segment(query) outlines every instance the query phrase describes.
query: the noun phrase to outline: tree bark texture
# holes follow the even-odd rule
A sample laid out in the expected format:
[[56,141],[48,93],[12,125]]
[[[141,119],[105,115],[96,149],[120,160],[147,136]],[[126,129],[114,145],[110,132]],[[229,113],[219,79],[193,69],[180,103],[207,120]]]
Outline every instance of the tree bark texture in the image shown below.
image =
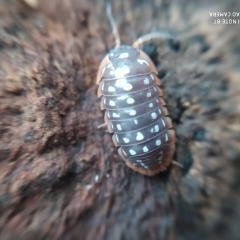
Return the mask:
[[179,42],[165,42],[153,40],[142,47],[152,58],[158,69],[170,113],[177,135],[177,148],[174,160],[182,164],[182,168],[174,165],[166,172],[154,177],[145,177],[130,170],[119,157],[108,133],[96,127],[103,123],[103,114],[100,110],[96,90],[95,78],[99,63],[104,56],[114,45],[114,41],[109,23],[105,13],[106,3],[102,0],[46,0],[40,1],[0,0],[0,239],[70,239],[103,240],[208,239],[239,239],[240,215],[239,197],[240,171],[240,106],[239,102],[240,80],[240,24],[214,24],[215,17],[210,16],[209,11],[240,11],[239,1],[176,1],[155,0],[147,1],[112,1],[114,17],[119,24],[121,41],[126,44],[130,44],[142,34],[161,29],[168,29],[179,34],[180,38]]

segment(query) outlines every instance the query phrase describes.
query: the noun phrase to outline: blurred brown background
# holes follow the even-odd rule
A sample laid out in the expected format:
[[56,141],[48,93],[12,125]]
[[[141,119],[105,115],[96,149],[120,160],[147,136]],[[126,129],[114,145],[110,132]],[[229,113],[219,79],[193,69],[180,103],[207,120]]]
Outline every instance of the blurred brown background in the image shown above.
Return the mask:
[[113,13],[118,23],[122,42],[130,44],[140,35],[159,29],[169,29],[179,34],[180,40],[177,44],[154,41],[143,46],[144,50],[151,56],[158,69],[171,115],[177,135],[177,148],[175,159],[183,165],[182,169],[175,166],[165,173],[151,178],[140,175],[129,169],[120,158],[113,147],[111,136],[102,129],[96,129],[103,121],[103,113],[99,110],[95,81],[97,68],[102,58],[114,45],[114,41],[105,11],[106,2],[102,0],[38,0],[0,0],[0,239],[102,239],[106,240],[175,239],[232,239],[239,239],[240,217],[239,195],[240,173],[240,103],[239,91],[240,71],[240,24],[214,24],[214,20],[219,18],[210,17],[209,11],[221,11],[240,12],[240,1],[186,1],[142,0],[113,1]]

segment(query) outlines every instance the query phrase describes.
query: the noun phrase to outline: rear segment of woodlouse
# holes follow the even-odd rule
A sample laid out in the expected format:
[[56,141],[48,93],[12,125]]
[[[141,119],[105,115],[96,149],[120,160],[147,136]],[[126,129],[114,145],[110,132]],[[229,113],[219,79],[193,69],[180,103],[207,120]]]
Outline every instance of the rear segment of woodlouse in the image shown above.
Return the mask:
[[140,50],[129,46],[123,45],[112,50],[103,60],[99,68],[97,79],[97,83],[99,84],[98,95],[101,99],[101,109],[105,111],[105,123],[110,133],[113,133],[113,142],[118,148],[118,152],[125,161],[128,166],[134,170],[145,175],[154,175],[161,171],[165,170],[171,162],[175,149],[175,133],[172,127],[172,123],[169,117],[167,117],[168,113],[160,90],[157,84],[159,80],[157,76],[157,71],[154,65],[147,55]]

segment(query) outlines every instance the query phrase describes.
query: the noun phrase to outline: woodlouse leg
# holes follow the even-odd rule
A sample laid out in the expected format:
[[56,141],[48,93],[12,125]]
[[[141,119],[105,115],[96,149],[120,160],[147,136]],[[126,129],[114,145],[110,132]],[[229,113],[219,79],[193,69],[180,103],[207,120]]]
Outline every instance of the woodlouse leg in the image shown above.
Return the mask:
[[115,146],[118,147],[120,146],[118,143],[117,139],[117,135],[115,134],[113,134],[112,139]]
[[101,125],[97,126],[98,129],[102,128],[106,128],[107,126],[107,124],[106,123],[102,123],[104,124],[99,124]]
[[106,125],[107,129],[109,133],[113,133],[113,130],[112,125],[107,116],[107,114],[105,111],[104,118],[104,122]]
[[108,132],[112,134],[113,133],[113,129],[109,121],[104,122],[106,123]]
[[98,126],[97,125],[97,129],[104,128],[106,129],[106,132],[111,133],[109,134],[113,133],[113,131],[110,126],[106,121],[105,123],[101,124]]
[[183,165],[182,164],[178,162],[173,160],[172,163],[174,165],[178,167],[183,168]]
[[158,30],[160,31],[150,33],[142,36],[139,38],[133,43],[133,47],[138,48],[145,43],[154,39],[167,40],[175,40],[177,38],[174,34],[169,32],[170,31]]
[[118,153],[122,158],[126,160],[127,159],[123,152],[122,148],[120,146],[118,149]]

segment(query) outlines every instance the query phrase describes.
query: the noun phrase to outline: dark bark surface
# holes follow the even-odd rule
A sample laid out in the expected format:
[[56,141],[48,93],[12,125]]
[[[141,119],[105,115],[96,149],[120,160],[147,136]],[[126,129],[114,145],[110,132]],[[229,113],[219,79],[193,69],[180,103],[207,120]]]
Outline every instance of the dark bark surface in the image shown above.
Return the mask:
[[113,146],[110,135],[103,130],[96,127],[103,122],[103,113],[99,110],[95,81],[97,68],[102,58],[114,44],[109,23],[105,15],[105,6],[104,1],[73,0],[69,1],[57,0],[39,1],[39,6],[33,9],[22,1],[0,0],[0,189],[0,239],[102,239],[106,240],[141,239],[239,239],[240,215],[239,197],[240,171],[240,114],[239,93],[240,70],[240,25],[213,24],[214,19],[209,16],[209,10],[223,10],[240,11],[240,6],[234,1],[159,1],[115,1],[113,5],[114,15],[118,21],[122,42],[130,44],[139,36],[150,31],[164,28],[179,33],[181,37],[179,43],[153,41],[142,48],[150,55],[158,68],[170,113],[177,133],[177,148],[175,160],[183,164],[183,169],[173,166],[167,172],[154,177],[145,177],[130,170],[118,156]]

